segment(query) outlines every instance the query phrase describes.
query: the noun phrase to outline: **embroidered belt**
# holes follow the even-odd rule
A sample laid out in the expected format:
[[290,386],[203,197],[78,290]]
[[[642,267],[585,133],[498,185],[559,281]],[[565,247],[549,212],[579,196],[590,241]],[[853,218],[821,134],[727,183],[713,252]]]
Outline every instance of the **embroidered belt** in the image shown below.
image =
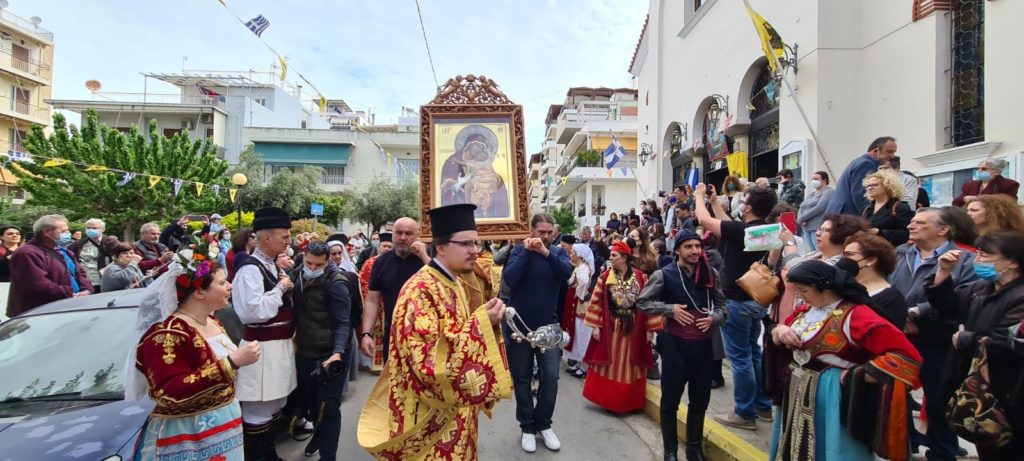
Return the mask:
[[262,324],[244,325],[241,339],[248,341],[265,341],[291,339],[295,331],[295,327],[294,322],[290,321],[280,322],[269,324]]

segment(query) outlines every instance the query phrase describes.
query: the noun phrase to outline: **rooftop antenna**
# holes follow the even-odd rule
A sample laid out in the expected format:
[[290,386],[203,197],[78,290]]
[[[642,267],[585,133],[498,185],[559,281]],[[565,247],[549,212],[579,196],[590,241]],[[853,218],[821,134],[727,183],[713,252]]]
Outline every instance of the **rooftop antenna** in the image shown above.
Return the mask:
[[6,0],[0,0],[0,9],[3,9],[8,7],[9,6],[9,2]]
[[40,17],[36,16],[32,16],[30,19],[30,22],[36,26],[38,27],[42,20]]

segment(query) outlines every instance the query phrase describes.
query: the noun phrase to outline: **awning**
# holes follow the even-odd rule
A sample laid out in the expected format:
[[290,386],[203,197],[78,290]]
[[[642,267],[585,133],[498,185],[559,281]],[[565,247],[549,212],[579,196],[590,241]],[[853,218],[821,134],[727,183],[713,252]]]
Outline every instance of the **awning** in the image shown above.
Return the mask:
[[346,165],[349,159],[352,146],[348,144],[286,143],[254,142],[254,152],[260,155],[265,163],[295,165],[307,164],[324,165]]

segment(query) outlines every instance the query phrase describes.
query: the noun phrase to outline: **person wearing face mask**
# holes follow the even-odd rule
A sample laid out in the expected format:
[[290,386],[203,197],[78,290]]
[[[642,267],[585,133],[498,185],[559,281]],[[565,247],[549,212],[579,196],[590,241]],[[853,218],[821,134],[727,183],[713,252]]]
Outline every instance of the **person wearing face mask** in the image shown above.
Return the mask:
[[[298,385],[289,398],[289,404],[285,411],[295,418],[303,417],[313,422],[315,432],[304,450],[305,456],[313,456],[318,452],[321,460],[335,460],[341,426],[340,406],[342,393],[348,377],[347,367],[351,365],[352,351],[352,331],[351,314],[353,293],[349,292],[348,278],[329,258],[330,247],[326,242],[312,241],[306,246],[301,267],[291,273],[294,288],[292,294],[295,312],[295,357]],[[312,374],[319,368],[321,372],[335,362],[343,363],[340,373],[318,378]]]
[[732,216],[734,212],[739,208],[744,189],[744,184],[739,177],[730,175],[725,178],[721,187],[719,199],[723,209],[727,215]]
[[1024,446],[1024,389],[1021,368],[1024,363],[1024,355],[1008,330],[1024,321],[1024,279],[1021,275],[1024,264],[1024,234],[1013,231],[1002,231],[982,236],[976,241],[979,252],[973,262],[974,272],[981,279],[971,283],[957,285],[951,276],[957,263],[969,253],[959,250],[951,250],[939,257],[935,276],[925,281],[925,292],[928,300],[939,316],[959,324],[957,331],[951,336],[952,350],[947,356],[942,372],[942,396],[946,402],[968,374],[972,360],[982,348],[987,352],[989,391],[1002,406],[1008,417],[1011,435],[1009,442],[999,448],[977,444],[979,460],[1016,460]]
[[115,291],[142,286],[144,276],[138,264],[141,260],[140,256],[135,253],[133,247],[127,243],[116,242],[112,245],[108,245],[107,251],[113,255],[113,260],[104,271],[101,283],[103,292]]
[[782,169],[777,174],[777,182],[782,185],[781,192],[779,197],[780,201],[787,203],[795,208],[799,208],[804,200],[805,190],[805,185],[799,178],[795,178],[792,170],[788,169]]
[[104,250],[105,246],[104,241],[110,239],[104,236],[105,224],[102,220],[94,218],[85,221],[85,238],[71,242],[67,247],[82,264],[97,294],[100,290],[102,282],[102,273],[105,267],[110,264],[113,258]]
[[209,232],[216,234],[224,228],[221,223],[222,216],[216,213],[209,216]]
[[826,208],[835,190],[830,185],[830,179],[828,173],[820,170],[811,175],[810,188],[811,192],[799,206],[798,217],[803,233],[804,241],[813,251],[818,249],[815,242],[815,233],[824,221]]
[[977,168],[976,180],[968,181],[963,185],[961,194],[952,200],[952,205],[961,207],[975,197],[996,194],[1001,194],[1011,197],[1016,201],[1018,197],[1019,183],[1001,175],[1008,165],[1007,161],[1003,159],[989,158],[982,161]]
[[[379,249],[381,238],[381,234],[375,231],[371,236],[370,245],[362,249],[358,255],[357,268],[361,270],[369,259],[380,254]],[[390,235],[392,233],[386,232]]]
[[68,229],[67,218],[61,215],[45,215],[36,220],[32,227],[35,237],[11,256],[11,286],[7,308],[7,317],[13,317],[34,308],[57,300],[92,294],[93,287],[81,263],[61,243],[68,244],[72,237]]

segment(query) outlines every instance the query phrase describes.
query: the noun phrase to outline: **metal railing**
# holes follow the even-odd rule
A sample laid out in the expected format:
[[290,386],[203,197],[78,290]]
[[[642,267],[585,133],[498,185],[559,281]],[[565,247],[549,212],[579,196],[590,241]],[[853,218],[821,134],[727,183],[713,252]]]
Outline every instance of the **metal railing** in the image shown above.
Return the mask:
[[30,102],[14,99],[8,96],[0,95],[0,108],[13,112],[25,115],[32,118],[43,119],[45,120],[49,118],[50,113],[50,109],[46,107],[36,106]]
[[224,108],[225,103],[220,101],[218,96],[211,97],[199,95],[189,95],[161,93],[139,93],[117,92],[94,92],[92,98],[95,101],[106,101],[122,103],[137,103],[170,104],[202,105],[220,108]]
[[4,9],[0,9],[0,20],[10,23],[49,42],[52,42],[54,37],[53,33],[35,24],[29,20],[16,15]]
[[340,175],[321,175],[321,184],[328,185],[348,185],[350,182],[346,176]]
[[19,71],[34,75],[47,80],[52,80],[52,69],[49,64],[30,58],[27,59],[15,56],[11,50],[4,48],[0,48],[0,66],[8,66]]

